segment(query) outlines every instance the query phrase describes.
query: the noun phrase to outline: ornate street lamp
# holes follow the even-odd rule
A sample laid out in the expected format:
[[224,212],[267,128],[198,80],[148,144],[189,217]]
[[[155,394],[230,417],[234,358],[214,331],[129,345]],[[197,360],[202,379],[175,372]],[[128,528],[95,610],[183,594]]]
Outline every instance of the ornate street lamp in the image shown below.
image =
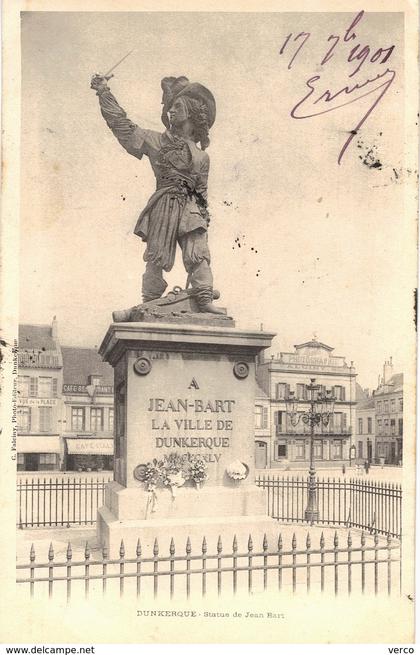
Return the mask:
[[296,427],[301,420],[303,424],[310,426],[310,461],[307,506],[305,512],[305,519],[312,524],[318,520],[319,514],[316,493],[315,470],[314,463],[313,450],[315,427],[319,425],[327,426],[334,414],[334,405],[335,399],[331,391],[323,391],[320,385],[315,384],[316,378],[311,378],[309,385],[305,385],[307,393],[307,398],[302,400],[310,403],[310,410],[298,413],[298,403],[296,398],[294,392],[290,392],[286,400],[286,410],[292,426]]

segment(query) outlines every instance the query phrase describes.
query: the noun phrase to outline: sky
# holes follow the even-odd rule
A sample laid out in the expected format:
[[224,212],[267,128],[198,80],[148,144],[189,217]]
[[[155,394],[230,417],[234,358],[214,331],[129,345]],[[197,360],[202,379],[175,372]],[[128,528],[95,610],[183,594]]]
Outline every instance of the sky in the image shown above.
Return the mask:
[[[49,323],[57,315],[62,345],[99,346],[115,311],[139,303],[144,245],[132,230],[156,183],[146,157],[140,162],[123,151],[101,117],[95,93],[89,88],[92,73],[106,71],[133,47],[135,51],[117,68],[109,86],[131,119],[142,127],[162,131],[160,79],[169,75],[184,75],[209,87],[216,99],[218,116],[211,131],[209,193],[211,219],[209,237],[215,286],[221,293],[220,303],[235,319],[238,328],[275,331],[272,352],[292,351],[294,345],[316,337],[355,365],[362,387],[375,387],[385,359],[393,356],[396,372],[405,370],[413,358],[412,317],[415,245],[414,218],[405,212],[404,193],[414,174],[404,166],[404,120],[401,15],[368,14],[356,25],[354,44],[368,45],[371,53],[395,45],[387,64],[365,61],[355,76],[348,77],[361,61],[347,62],[351,47],[343,38],[356,14],[118,13],[25,12],[22,16],[22,156],[20,242],[20,322]],[[336,162],[342,145],[377,96],[372,95],[329,113],[298,120],[291,117],[292,108],[308,93],[307,80],[317,74],[319,89],[340,89],[351,82],[362,84],[385,71],[386,65],[396,72],[394,81],[346,151],[340,165]],[[170,287],[185,284],[186,275],[178,252],[177,263],[167,278]],[[332,34],[341,36],[333,57],[321,66]],[[294,39],[302,31],[310,35],[288,68],[296,47]],[[278,53],[290,33],[283,55]]]

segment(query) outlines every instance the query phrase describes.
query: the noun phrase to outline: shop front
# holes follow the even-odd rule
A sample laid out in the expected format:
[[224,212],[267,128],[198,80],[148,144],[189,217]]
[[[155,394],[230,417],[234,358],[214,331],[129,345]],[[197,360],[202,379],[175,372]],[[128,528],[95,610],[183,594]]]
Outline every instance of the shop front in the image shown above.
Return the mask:
[[113,439],[90,437],[92,438],[66,437],[66,447],[65,470],[70,471],[92,471],[113,470],[113,465],[114,444]]
[[57,436],[17,436],[17,471],[56,471],[60,470],[61,457],[60,438],[57,434]]

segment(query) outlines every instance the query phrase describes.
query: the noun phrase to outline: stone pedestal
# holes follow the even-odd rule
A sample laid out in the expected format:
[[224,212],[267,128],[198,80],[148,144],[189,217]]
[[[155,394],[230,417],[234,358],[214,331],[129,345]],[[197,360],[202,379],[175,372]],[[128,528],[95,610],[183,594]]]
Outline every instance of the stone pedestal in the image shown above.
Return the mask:
[[[273,334],[240,330],[233,327],[153,322],[111,324],[99,352],[114,368],[115,400],[115,450],[114,481],[107,486],[105,504],[98,512],[98,538],[115,555],[123,538],[128,556],[133,553],[138,537],[145,546],[157,536],[169,542],[171,537],[204,536],[208,531],[232,532],[235,525],[250,532],[256,524],[267,520],[263,491],[254,485],[254,455],[255,359],[259,352],[271,345]],[[138,480],[140,468],[155,458],[161,460],[176,452],[187,460],[195,455],[202,455],[206,462],[208,479],[198,488],[191,480],[175,489],[159,486],[152,492],[147,491],[146,484]],[[238,460],[243,463],[248,474],[244,480],[232,480],[226,470],[231,463]]]

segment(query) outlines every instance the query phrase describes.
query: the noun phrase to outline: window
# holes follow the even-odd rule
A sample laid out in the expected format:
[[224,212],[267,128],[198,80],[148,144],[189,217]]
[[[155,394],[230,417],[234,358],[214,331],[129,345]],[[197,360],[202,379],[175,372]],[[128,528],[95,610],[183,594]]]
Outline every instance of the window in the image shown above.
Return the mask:
[[94,432],[102,431],[103,429],[103,409],[101,408],[92,408],[91,411],[91,431]]
[[290,386],[285,384],[287,383],[278,383],[276,389],[276,399],[285,399],[288,392],[288,391],[287,387]]
[[395,399],[392,399],[390,402],[390,410],[391,412],[395,412],[396,408],[396,403]]
[[341,459],[342,457],[342,442],[337,440],[334,440],[332,446],[332,455],[333,459]]
[[278,444],[277,445],[277,458],[283,458],[287,457],[287,447],[286,443],[280,443]]
[[372,434],[372,418],[370,417],[368,417],[367,422],[367,428],[368,434]]
[[57,455],[53,453],[41,453],[39,456],[39,470],[54,470],[57,466]]
[[20,471],[25,470],[25,457],[23,453],[18,453],[17,456],[17,470]]
[[337,385],[333,387],[333,394],[336,400],[339,401],[344,401],[345,399],[345,387]]
[[313,447],[313,453],[314,459],[321,460],[323,456],[322,449],[322,441],[320,440],[314,440]]
[[399,411],[403,411],[403,398],[399,398]]
[[286,416],[286,412],[282,411],[276,411],[274,415],[276,430],[276,434],[282,433],[286,431],[286,422],[285,420]]
[[378,401],[377,404],[377,410],[378,412],[382,412],[382,401]]
[[380,419],[379,418],[377,422],[378,426],[378,434],[382,434],[382,420]]
[[71,422],[71,427],[72,431],[85,431],[85,411],[83,407],[72,407]]
[[306,386],[305,384],[297,384],[296,387],[296,396],[298,400],[305,400],[307,399]]
[[395,419],[391,419],[390,422],[391,431],[391,435],[395,435],[396,433],[396,424]]
[[363,420],[364,419],[360,418],[358,420],[358,434],[363,434]]
[[28,407],[18,407],[17,412],[17,426],[18,432],[25,433],[30,432],[31,426],[31,409]]
[[114,409],[112,408],[109,409],[108,424],[108,429],[111,433],[113,431],[114,427]]
[[260,405],[256,405],[254,410],[255,418],[255,428],[262,429],[266,429],[268,426],[268,408],[264,407]]
[[399,436],[403,436],[403,419],[401,418],[402,419],[398,419],[398,434]]
[[304,459],[305,457],[305,442],[302,440],[297,440],[296,443],[296,459]]
[[387,419],[385,419],[383,423],[384,429],[384,435],[389,435],[389,420]]
[[43,398],[52,398],[52,388],[53,390],[52,381],[52,377],[44,377],[40,376],[38,380],[38,397]]
[[21,398],[25,398],[29,397],[30,381],[30,377],[28,376],[20,376],[19,374],[18,379],[18,393]]
[[387,399],[385,402],[384,400],[384,412],[387,413],[389,412],[389,403]]
[[40,432],[52,432],[52,407],[39,407],[39,428]]

